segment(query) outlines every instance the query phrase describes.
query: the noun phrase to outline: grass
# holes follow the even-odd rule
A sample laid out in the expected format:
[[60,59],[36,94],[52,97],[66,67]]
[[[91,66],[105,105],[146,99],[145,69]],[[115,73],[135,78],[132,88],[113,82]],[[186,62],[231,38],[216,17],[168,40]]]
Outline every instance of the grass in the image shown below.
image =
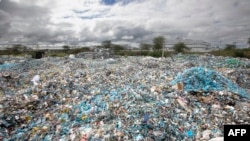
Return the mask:
[[236,57],[246,58],[250,59],[250,48],[245,48],[247,49],[241,49],[225,50],[221,50],[209,52],[211,54],[217,56],[222,56],[227,57],[225,56]]
[[68,53],[64,52],[59,52],[55,53],[48,53],[47,56],[56,57],[63,57],[68,56]]
[[[82,52],[90,51],[90,49],[88,48],[84,48],[85,47],[81,48],[74,49],[62,50],[51,50],[49,51],[45,50],[45,51],[47,56],[60,57],[64,57],[69,55],[70,54],[76,54]],[[14,50],[10,48],[11,49],[1,50],[0,51],[0,55],[8,55],[21,56],[30,55],[34,58],[37,51],[35,50],[26,50],[24,51]]]
[[[123,50],[121,51],[115,52],[115,55],[128,56],[150,56],[155,57],[159,58],[157,57],[162,57],[162,51],[133,51]],[[164,53],[164,57],[168,57],[172,54],[169,52],[165,51]]]

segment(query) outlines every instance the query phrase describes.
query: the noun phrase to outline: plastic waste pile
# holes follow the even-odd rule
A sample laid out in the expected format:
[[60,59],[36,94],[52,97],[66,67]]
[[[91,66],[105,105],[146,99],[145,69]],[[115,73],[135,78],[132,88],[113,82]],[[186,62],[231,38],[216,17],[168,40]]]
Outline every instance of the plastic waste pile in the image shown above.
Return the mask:
[[178,54],[175,58],[175,59],[180,61],[181,60],[188,60],[194,64],[197,64],[198,66],[212,69],[217,68],[249,68],[249,59],[235,58],[229,57],[225,57],[217,56],[217,57],[210,55],[201,55],[203,56],[197,55],[186,55]]
[[235,84],[228,79],[223,76],[217,72],[212,70],[206,69],[202,67],[195,67],[186,70],[182,73],[179,73],[171,83],[173,85],[183,82],[184,84],[184,90],[187,91],[202,91],[206,92],[213,91],[221,91],[226,90],[231,92],[236,93],[243,97],[249,98],[250,100],[250,94],[249,96],[248,92],[241,88],[236,84]]
[[[194,57],[187,57],[183,55],[172,62],[171,58],[160,59],[149,57],[133,57],[110,59],[52,58],[43,58],[39,60],[32,60],[19,63],[14,67],[0,70],[0,140],[6,141],[11,140],[41,140],[45,141],[72,140],[90,141],[101,140],[177,140],[209,140],[213,138],[219,138],[223,136],[223,124],[250,124],[250,102],[246,95],[240,91],[235,92],[230,89],[238,86],[230,81],[228,73],[223,73],[225,76],[220,75],[217,71],[208,70],[190,63],[194,61]],[[172,83],[184,81],[184,91],[172,88]],[[216,57],[212,57],[214,62],[211,62],[206,65],[216,68]],[[188,81],[193,81],[195,85],[189,85]],[[201,84],[195,84],[200,81],[204,82]],[[193,93],[192,89],[198,90]],[[183,70],[184,73],[177,74]],[[246,77],[245,81],[250,81]],[[242,71],[243,74],[248,71]],[[204,89],[200,92],[198,89]],[[197,71],[192,73],[191,70]],[[209,82],[213,80],[217,82]]]
[[243,64],[240,60],[233,58],[228,58],[230,59],[226,59],[225,62],[226,63],[228,67],[232,68],[239,67]]

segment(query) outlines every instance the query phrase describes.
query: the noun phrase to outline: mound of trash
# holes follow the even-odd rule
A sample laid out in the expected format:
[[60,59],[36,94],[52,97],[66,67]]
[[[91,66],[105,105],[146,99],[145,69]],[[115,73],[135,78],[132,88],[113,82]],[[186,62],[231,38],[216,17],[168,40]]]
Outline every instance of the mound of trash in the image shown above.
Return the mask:
[[[125,57],[105,59],[95,59],[75,57],[61,58],[50,57],[39,59],[22,61],[15,59],[14,62],[11,58],[6,62],[0,66],[0,140],[7,141],[15,140],[70,141],[131,140],[137,141],[146,140],[183,140],[187,141],[198,140],[209,140],[222,139],[224,130],[223,124],[250,124],[250,101],[246,93],[230,80],[248,88],[249,82],[248,68],[245,64],[250,61],[246,59],[236,59],[243,63],[237,63],[237,68],[227,66],[228,62],[225,62],[223,57],[207,56],[195,56],[179,55],[172,58],[165,58],[161,59],[150,57]],[[173,88],[171,84],[184,83],[183,88],[186,91],[179,91]],[[201,68],[200,64],[206,64]],[[214,68],[210,70],[204,68]],[[198,91],[193,94],[192,91]],[[181,71],[185,72],[177,74]]]
[[225,77],[219,73],[213,70],[211,70],[201,67],[194,67],[192,68],[187,69],[182,73],[178,73],[174,80],[171,81],[171,84],[174,85],[178,83],[183,83],[184,85],[184,90],[187,91],[202,91],[206,92],[213,91],[224,91],[222,90],[228,91],[239,94],[241,96],[250,99],[250,95],[247,92],[247,91],[235,84]]

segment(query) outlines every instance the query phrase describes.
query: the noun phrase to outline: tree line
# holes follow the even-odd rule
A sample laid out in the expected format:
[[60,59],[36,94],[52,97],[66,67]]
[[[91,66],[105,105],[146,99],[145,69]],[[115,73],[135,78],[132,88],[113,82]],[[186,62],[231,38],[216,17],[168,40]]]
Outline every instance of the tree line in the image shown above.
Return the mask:
[[[160,52],[164,50],[166,43],[166,41],[164,37],[163,36],[160,36],[153,38],[152,43],[153,41],[153,44],[145,43],[140,43],[139,48],[142,50],[150,51],[151,50],[158,52]],[[105,40],[107,41],[103,41],[101,45],[104,48],[113,49],[115,51],[123,50],[125,49],[124,47],[120,45],[112,44],[112,41],[110,40]],[[191,49],[187,47],[184,43],[180,42],[178,43],[173,46],[173,50],[178,53],[188,51]]]
[[[100,43],[102,44],[96,47],[98,48],[104,48],[112,50],[115,54],[120,55],[124,55],[128,54],[128,55],[132,54],[137,55],[147,55],[159,57],[160,56],[164,56],[164,52],[166,54],[170,53],[166,51],[165,50],[166,41],[163,36],[159,36],[152,39],[152,43],[140,43],[139,47],[141,51],[139,52],[131,53],[131,49],[127,50],[125,46],[117,44],[113,44],[111,40],[106,40]],[[17,44],[10,47],[5,50],[0,51],[0,55],[9,54],[18,55],[27,52],[32,54],[35,50],[32,49],[20,44]],[[235,57],[242,57],[246,56],[246,52],[245,54],[243,50],[237,49],[235,44],[227,44],[225,48],[224,49],[219,51],[220,53],[223,51],[227,52],[231,52],[233,53]],[[72,49],[70,45],[63,45],[62,48],[64,50],[61,50],[65,55],[70,54],[76,54],[80,52],[91,51],[90,47],[73,48]],[[191,50],[182,42],[180,42],[173,45],[172,49],[174,49],[170,52],[180,53],[186,52]],[[248,38],[247,42],[250,47],[250,38]]]

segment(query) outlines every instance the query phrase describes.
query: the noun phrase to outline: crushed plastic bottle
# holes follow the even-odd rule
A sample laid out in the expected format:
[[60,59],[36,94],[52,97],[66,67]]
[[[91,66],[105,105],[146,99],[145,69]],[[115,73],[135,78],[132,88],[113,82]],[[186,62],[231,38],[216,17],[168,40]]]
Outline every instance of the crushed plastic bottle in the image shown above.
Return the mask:
[[31,82],[33,82],[33,85],[36,86],[38,85],[40,80],[40,76],[39,75],[35,75],[32,79]]

